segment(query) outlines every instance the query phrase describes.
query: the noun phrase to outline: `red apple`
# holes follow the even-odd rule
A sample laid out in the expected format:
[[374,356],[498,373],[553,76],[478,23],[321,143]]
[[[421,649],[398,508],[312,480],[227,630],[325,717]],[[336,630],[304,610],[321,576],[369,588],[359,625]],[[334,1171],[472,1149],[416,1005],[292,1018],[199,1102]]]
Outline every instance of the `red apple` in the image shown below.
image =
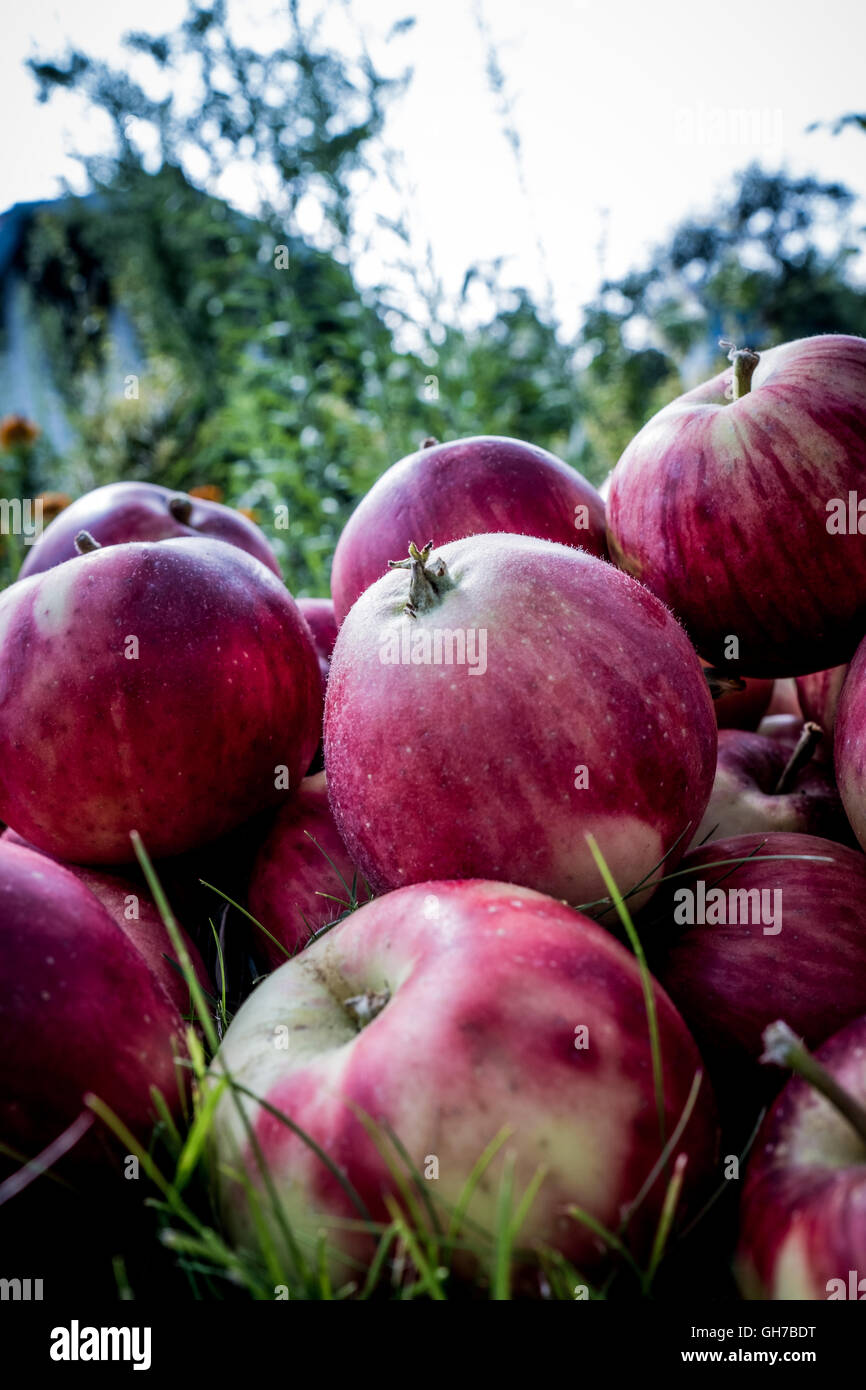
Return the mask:
[[866,858],[860,852],[812,835],[771,833],[742,835],[689,850],[675,877],[661,887],[642,919],[641,934],[653,958],[653,970],[691,1028],[721,1098],[771,1083],[775,1076],[758,1068],[763,1029],[782,1016],[813,1046],[823,1042],[842,1025],[866,1011]]
[[71,873],[47,857],[5,841],[0,844],[0,1126],[5,1144],[31,1158],[62,1133],[82,1111],[85,1093],[96,1093],[140,1138],[148,1139],[155,1115],[149,1088],[157,1087],[174,1110],[179,1102],[173,1046],[182,1052],[184,1026],[180,1014],[156,972],[88,889]]
[[848,661],[866,626],[866,340],[843,334],[801,339],[762,353],[734,352],[734,366],[660,411],[631,442],[615,469],[608,504],[608,541],[612,559],[660,596],[684,622],[703,657],[722,667],[732,653],[730,639],[738,639],[738,659],[728,664],[739,676],[799,676]]
[[[503,883],[475,881],[421,883],[366,904],[262,983],[234,1017],[215,1064],[304,1131],[340,1167],[374,1221],[389,1221],[386,1196],[403,1206],[399,1187],[387,1164],[389,1132],[403,1145],[429,1200],[452,1210],[484,1148],[507,1126],[509,1137],[474,1191],[467,1216],[483,1244],[497,1227],[497,1197],[506,1154],[513,1155],[515,1203],[541,1167],[546,1175],[518,1237],[520,1248],[552,1246],[585,1270],[609,1264],[602,1242],[567,1211],[575,1203],[624,1236],[638,1258],[645,1258],[667,1185],[663,1173],[631,1220],[628,1211],[659,1157],[661,1148],[646,1011],[636,961],[612,936],[580,914],[541,895]],[[377,1239],[339,1223],[359,1216],[344,1188],[307,1144],[260,1104],[243,1099],[243,1109],[296,1239],[312,1250],[323,1231],[335,1252],[369,1265]],[[275,1242],[281,1241],[247,1130],[232,1096],[225,1094],[217,1110],[213,1132],[226,1221],[237,1245],[255,1238],[248,1196],[228,1171],[245,1171]],[[687,1030],[662,990],[654,987],[663,1062],[664,1134],[672,1135],[701,1063]],[[712,1096],[704,1081],[676,1153],[686,1153],[684,1208],[690,1206],[714,1166],[715,1124]],[[379,1129],[385,1155],[364,1127],[365,1114]]]
[[327,680],[334,645],[338,631],[332,600],[323,598],[299,598],[295,602],[309,625],[320,666],[323,682]]
[[256,859],[249,886],[248,910],[277,942],[261,934],[256,943],[274,968],[306,945],[312,934],[338,918],[352,899],[353,889],[363,901],[368,895],[351,862],[335,824],[328,803],[325,773],[304,779],[296,796],[282,807]]
[[279,803],[307,770],[318,737],[321,679],[308,627],[281,582],[254,558],[222,542],[202,539],[119,545],[98,549],[9,587],[0,597],[0,816],[26,840],[64,860],[96,865],[132,860],[130,832],[137,828],[152,857],[182,853],[219,836],[257,811]]
[[[324,706],[324,697],[333,649],[337,634],[337,629],[332,600],[317,598],[297,599],[298,606],[309,625],[316,650],[322,677],[322,710]],[[320,772],[323,767],[323,750],[320,742],[313,760],[308,770],[308,776]]]
[[778,1024],[767,1035],[767,1059],[794,1065],[804,1073],[791,1080],[764,1121],[749,1162],[742,1199],[737,1274],[745,1297],[774,1300],[866,1300],[866,1017],[860,1017],[835,1034],[812,1058]]
[[866,849],[866,639],[859,647],[850,666],[840,693],[836,713],[834,747],[836,775],[842,801],[859,843]]
[[806,719],[816,722],[823,729],[828,748],[833,749],[837,709],[843,683],[848,669],[847,665],[797,678],[797,683],[799,702]]
[[[751,730],[755,729],[766,713],[773,694],[775,683],[771,680],[748,678],[744,680],[744,688],[727,690],[714,698],[714,710],[718,727]],[[703,662],[705,669],[712,671],[711,663]]]
[[586,552],[529,537],[499,534],[454,541],[431,556],[426,548],[382,578],[359,599],[337,637],[326,700],[325,759],[332,810],[350,857],[377,892],[433,878],[495,877],[525,884],[579,906],[606,891],[585,838],[592,831],[621,888],[651,876],[667,853],[671,864],[685,848],[684,831],[698,824],[709,796],[715,764],[716,729],[709,692],[696,653],[671,615],[646,589]]
[[752,832],[781,831],[819,835],[848,844],[854,844],[852,831],[844,812],[829,762],[812,757],[823,738],[816,724],[803,725],[799,740],[784,740],[736,729],[722,729],[719,733],[716,776],[707,808],[692,842],[696,847],[709,839],[721,839]]
[[128,542],[159,541],[164,539],[203,537],[225,541],[252,555],[280,577],[279,564],[264,534],[256,524],[234,509],[146,482],[119,482],[98,488],[82,496],[59,514],[29,551],[20,571],[21,578],[49,569],[76,556],[75,537],[85,530],[103,547]]
[[441,444],[433,440],[386,471],[358,505],[341,534],[334,555],[331,584],[338,625],[361,593],[388,571],[389,562],[406,555],[410,541],[422,545],[431,535],[440,544],[471,535],[492,532],[515,532],[586,549],[596,556],[606,556],[604,504],[596,491],[581,474],[550,453],[520,440],[482,435]]
[[[151,972],[166,991],[180,1013],[186,1015],[189,1011],[189,989],[182,976],[171,962],[178,960],[156,904],[144,884],[136,880],[77,865],[61,865],[89,889],[143,957]],[[197,948],[186,932],[180,929],[187,952],[200,984],[208,994],[213,995],[214,988]],[[18,845],[35,853],[44,854],[8,828],[0,836],[0,844]]]

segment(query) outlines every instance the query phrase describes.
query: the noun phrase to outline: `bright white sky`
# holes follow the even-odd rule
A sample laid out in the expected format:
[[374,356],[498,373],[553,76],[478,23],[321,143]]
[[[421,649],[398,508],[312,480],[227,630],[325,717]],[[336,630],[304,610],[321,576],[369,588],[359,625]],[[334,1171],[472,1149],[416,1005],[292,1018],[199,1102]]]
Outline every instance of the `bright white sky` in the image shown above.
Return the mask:
[[[468,264],[504,256],[508,281],[527,284],[543,299],[549,274],[557,312],[568,329],[576,325],[579,305],[590,299],[601,277],[599,246],[606,242],[604,272],[615,276],[640,263],[646,250],[687,213],[708,207],[736,170],[756,157],[768,166],[839,179],[866,197],[866,135],[805,134],[807,124],[865,108],[866,5],[857,0],[757,0],[711,5],[695,0],[375,0],[354,0],[353,13],[375,58],[388,70],[414,65],[415,81],[392,115],[386,138],[403,156],[411,203],[414,255],[422,260],[428,240],[445,285],[455,290]],[[119,37],[128,29],[170,29],[185,12],[184,0],[31,0],[6,9],[0,53],[0,116],[4,137],[0,205],[55,195],[60,175],[75,176],[68,149],[99,144],[100,132],[71,100],[38,106],[22,60],[34,51],[55,55],[67,38],[86,51],[117,58]],[[495,37],[523,147],[523,187],[487,80],[479,11]],[[235,0],[244,38],[266,39],[275,0]],[[356,45],[357,31],[339,0],[327,7],[327,31],[339,44]],[[361,194],[362,222],[371,228],[377,211],[398,211],[380,182]],[[386,50],[380,40],[394,21],[414,12],[419,23]],[[374,251],[355,266],[362,283],[379,279],[383,261]],[[240,181],[227,191],[241,204],[249,197]],[[315,209],[307,209],[308,231],[315,231]],[[743,130],[738,113],[754,113]]]

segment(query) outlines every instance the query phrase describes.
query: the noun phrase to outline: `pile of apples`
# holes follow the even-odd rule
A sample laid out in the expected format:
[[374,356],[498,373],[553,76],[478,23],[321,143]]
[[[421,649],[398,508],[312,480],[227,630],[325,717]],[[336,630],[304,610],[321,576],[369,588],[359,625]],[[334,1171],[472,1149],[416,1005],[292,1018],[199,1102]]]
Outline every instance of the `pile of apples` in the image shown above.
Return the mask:
[[209,1147],[226,1230],[241,1249],[268,1237],[288,1265],[296,1247],[315,1262],[324,1236],[334,1277],[364,1279],[382,1229],[399,1216],[456,1222],[451,1278],[478,1277],[477,1248],[501,1229],[504,1193],[529,1194],[515,1238],[517,1268],[546,1250],[602,1283],[625,1249],[631,1268],[652,1265],[665,1232],[685,1229],[721,1185],[742,1186],[735,1272],[746,1298],[866,1297],[866,339],[826,334],[759,353],[732,349],[730,368],[658,413],[631,442],[612,475],[606,502],[577,471],[533,444],[490,436],[426,444],[385,472],[349,519],[333,557],[332,601],[292,599],[263,532],[233,510],[143,483],[118,483],[83,496],[49,525],[0,603],[0,939],[0,1115],[5,1143],[26,1160],[44,1152],[92,1167],[119,1161],[106,1129],[74,1129],[92,1093],[142,1137],[156,1118],[152,1087],[177,1116],[183,1105],[189,996],[162,918],[135,864],[138,835],[183,922],[181,961],[213,997],[199,922],[183,919],[190,884],[249,862],[244,895],[263,975],[227,1027],[207,1084],[220,1087]]

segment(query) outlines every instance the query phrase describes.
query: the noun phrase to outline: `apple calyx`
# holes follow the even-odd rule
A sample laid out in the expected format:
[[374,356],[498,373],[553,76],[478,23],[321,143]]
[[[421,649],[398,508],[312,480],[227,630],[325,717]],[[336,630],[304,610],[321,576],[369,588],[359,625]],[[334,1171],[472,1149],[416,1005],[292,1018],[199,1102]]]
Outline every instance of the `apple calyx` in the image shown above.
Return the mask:
[[849,1123],[866,1147],[866,1108],[840,1084],[831,1074],[809,1051],[803,1042],[784,1021],[779,1020],[765,1028],[762,1037],[765,1050],[760,1059],[762,1063],[789,1068],[828,1100]]
[[440,442],[438,438],[433,436],[427,436],[422,441],[420,448],[423,450],[437,446]]
[[719,341],[721,347],[728,348],[728,360],[732,362],[733,366],[731,389],[731,400],[735,401],[750,392],[752,379],[755,370],[760,359],[760,354],[749,348],[740,349],[728,340],[723,339]]
[[430,540],[420,551],[413,541],[409,546],[409,558],[401,561],[389,561],[389,568],[400,568],[409,569],[411,573],[409,594],[403,610],[409,617],[415,618],[420,613],[429,611],[438,606],[445,592],[455,587],[449,574],[444,560],[437,556],[428,567],[428,562],[434,542]]
[[743,677],[730,675],[720,668],[709,668],[704,668],[704,675],[710,690],[711,697],[716,700],[729,693],[742,691],[746,689],[746,681]]
[[380,992],[369,992],[353,996],[343,1001],[343,1008],[348,1013],[359,1032],[377,1017],[387,1005],[391,997],[390,992],[387,988]]
[[816,722],[808,721],[804,724],[797,743],[773,790],[773,795],[783,795],[791,790],[801,769],[810,761],[818,744],[824,736],[824,731]]
[[168,499],[167,505],[170,513],[180,524],[189,525],[193,508],[192,498],[182,494],[178,494]]
[[101,544],[97,541],[90,532],[83,530],[76,534],[74,541],[75,548],[78,554],[86,554],[102,548]]

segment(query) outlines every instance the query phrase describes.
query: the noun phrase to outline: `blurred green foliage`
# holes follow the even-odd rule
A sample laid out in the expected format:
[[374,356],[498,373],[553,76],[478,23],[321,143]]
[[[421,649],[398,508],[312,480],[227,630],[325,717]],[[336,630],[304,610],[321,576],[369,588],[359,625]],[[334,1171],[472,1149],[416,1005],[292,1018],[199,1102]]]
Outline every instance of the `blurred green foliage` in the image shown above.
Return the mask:
[[[82,443],[75,456],[49,465],[41,484],[75,491],[120,477],[146,477],[178,488],[213,483],[232,503],[253,509],[280,552],[289,585],[295,592],[327,592],[330,555],[347,513],[379,473],[425,438],[493,432],[526,438],[565,457],[599,483],[643,421],[691,382],[721,367],[720,336],[759,347],[821,330],[866,333],[866,296],[848,274],[856,240],[849,192],[837,185],[748,168],[719,207],[678,227],[645,269],[603,286],[571,342],[523,290],[504,287],[499,265],[468,269],[461,303],[449,307],[418,279],[417,294],[426,311],[410,319],[392,284],[362,292],[349,268],[353,241],[351,181],[379,136],[388,103],[408,78],[383,79],[366,56],[355,62],[327,48],[290,3],[286,43],[266,54],[236,47],[223,0],[207,7],[194,6],[173,35],[130,35],[129,49],[165,76],[193,63],[202,98],[196,110],[179,109],[171,81],[158,101],[131,75],[78,53],[31,64],[44,100],[59,89],[76,91],[110,117],[115,146],[97,159],[84,160],[93,195],[44,209],[29,240],[27,274],[68,412]],[[228,164],[253,162],[265,191],[259,217],[244,217],[205,189]],[[290,232],[299,198],[312,191],[324,213],[317,246]],[[482,325],[467,329],[463,310],[480,283],[490,309]],[[289,504],[291,530],[273,531],[274,507]],[[187,172],[192,148],[207,171],[194,185]],[[118,306],[132,332],[118,333]],[[131,373],[138,378],[137,396],[124,387]]]

